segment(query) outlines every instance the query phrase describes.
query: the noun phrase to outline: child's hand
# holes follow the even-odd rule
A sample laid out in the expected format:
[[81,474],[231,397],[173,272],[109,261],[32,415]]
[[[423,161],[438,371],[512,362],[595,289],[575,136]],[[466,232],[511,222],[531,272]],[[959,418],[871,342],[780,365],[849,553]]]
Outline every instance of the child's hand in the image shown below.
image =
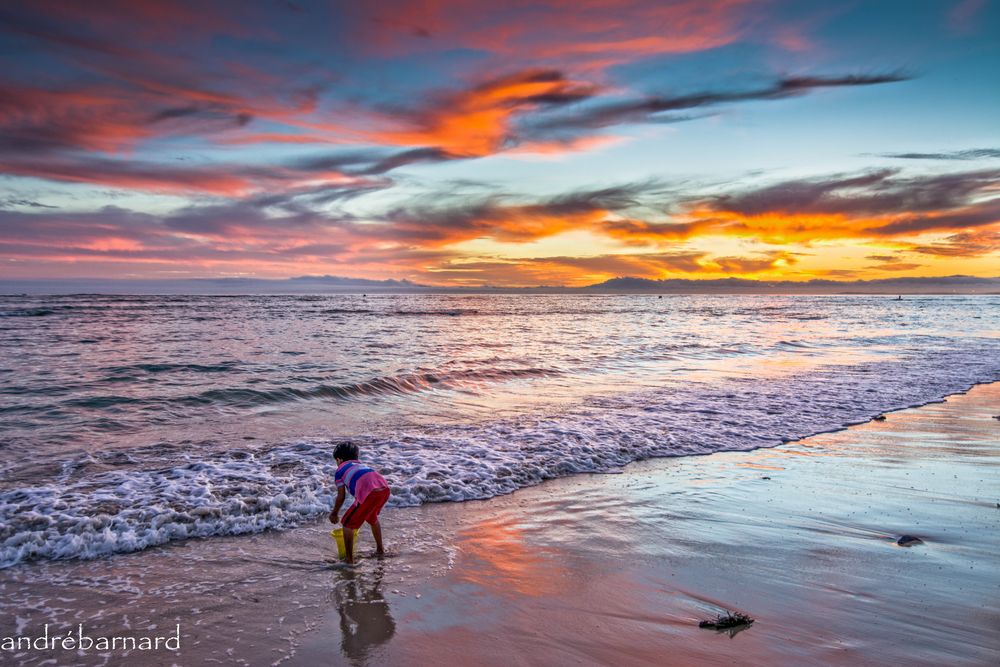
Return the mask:
[[331,512],[329,516],[329,521],[333,524],[337,524],[339,521],[338,513],[334,512]]

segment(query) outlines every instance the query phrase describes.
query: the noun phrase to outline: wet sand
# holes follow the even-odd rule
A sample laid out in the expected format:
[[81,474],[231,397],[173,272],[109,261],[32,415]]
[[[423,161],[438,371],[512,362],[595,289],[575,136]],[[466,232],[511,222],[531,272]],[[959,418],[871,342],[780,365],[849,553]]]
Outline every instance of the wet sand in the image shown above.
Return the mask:
[[[926,407],[891,413],[886,419],[771,449],[649,461],[629,465],[622,474],[574,476],[486,501],[386,511],[383,522],[391,557],[363,559],[356,569],[337,568],[327,523],[280,533],[191,541],[127,556],[81,563],[44,563],[0,571],[0,637],[83,623],[89,634],[151,634],[181,625],[181,651],[85,654],[61,651],[1,654],[3,664],[39,664],[54,657],[61,664],[357,664],[595,665],[600,664],[883,665],[990,665],[1000,657],[1000,420],[1000,384],[992,384]],[[698,629],[697,622],[725,610],[744,611],[757,621],[737,634]],[[903,548],[895,542],[903,534],[918,536],[924,543]],[[361,553],[372,549],[371,535],[361,536]]]

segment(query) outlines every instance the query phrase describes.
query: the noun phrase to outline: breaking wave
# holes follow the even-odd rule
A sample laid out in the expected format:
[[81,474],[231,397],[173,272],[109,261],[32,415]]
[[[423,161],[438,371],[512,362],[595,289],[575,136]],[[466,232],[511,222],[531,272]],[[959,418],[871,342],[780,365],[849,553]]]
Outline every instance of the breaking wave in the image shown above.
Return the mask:
[[[591,398],[577,407],[558,412],[525,415],[483,423],[417,427],[387,437],[361,433],[351,439],[361,445],[363,458],[383,472],[393,488],[393,506],[487,498],[568,474],[613,470],[635,460],[767,447],[868,420],[876,414],[936,401],[975,384],[1000,380],[1000,348],[980,343],[917,351],[892,360],[830,366],[780,379],[738,376],[699,381],[688,378],[658,389]],[[332,503],[333,442],[310,440],[209,453],[187,452],[177,448],[83,455],[64,461],[59,479],[0,492],[0,568],[39,559],[81,559],[135,551],[181,539],[285,529],[310,521],[328,511]],[[332,391],[401,391],[448,379],[417,376]],[[209,396],[206,400],[284,400],[303,396],[261,393]],[[495,380],[479,371],[471,380]],[[550,372],[539,368],[504,373]]]

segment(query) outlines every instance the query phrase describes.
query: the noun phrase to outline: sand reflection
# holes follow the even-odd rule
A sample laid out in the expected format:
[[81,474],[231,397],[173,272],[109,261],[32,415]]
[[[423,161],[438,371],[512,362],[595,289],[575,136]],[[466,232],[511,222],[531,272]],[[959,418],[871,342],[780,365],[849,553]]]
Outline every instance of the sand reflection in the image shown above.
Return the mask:
[[512,594],[535,596],[553,594],[560,589],[559,580],[566,576],[567,570],[557,562],[551,549],[541,549],[526,538],[530,533],[513,519],[502,517],[483,520],[459,533],[458,545],[465,561],[458,570],[463,580],[486,588],[496,594]]
[[343,654],[356,664],[364,664],[373,649],[385,643],[395,635],[395,622],[390,612],[389,604],[382,593],[382,584],[384,576],[384,568],[380,566],[369,572],[363,572],[356,570],[346,570],[342,572],[334,592],[337,608],[340,616],[341,648]]

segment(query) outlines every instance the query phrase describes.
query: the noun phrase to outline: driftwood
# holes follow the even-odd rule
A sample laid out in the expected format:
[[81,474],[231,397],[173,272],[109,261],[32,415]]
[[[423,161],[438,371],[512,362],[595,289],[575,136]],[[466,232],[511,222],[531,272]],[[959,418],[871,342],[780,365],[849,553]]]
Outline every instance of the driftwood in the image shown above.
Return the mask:
[[720,630],[726,630],[743,626],[748,626],[754,623],[754,619],[745,614],[737,612],[727,612],[725,615],[719,615],[715,620],[704,620],[699,623],[699,627]]

